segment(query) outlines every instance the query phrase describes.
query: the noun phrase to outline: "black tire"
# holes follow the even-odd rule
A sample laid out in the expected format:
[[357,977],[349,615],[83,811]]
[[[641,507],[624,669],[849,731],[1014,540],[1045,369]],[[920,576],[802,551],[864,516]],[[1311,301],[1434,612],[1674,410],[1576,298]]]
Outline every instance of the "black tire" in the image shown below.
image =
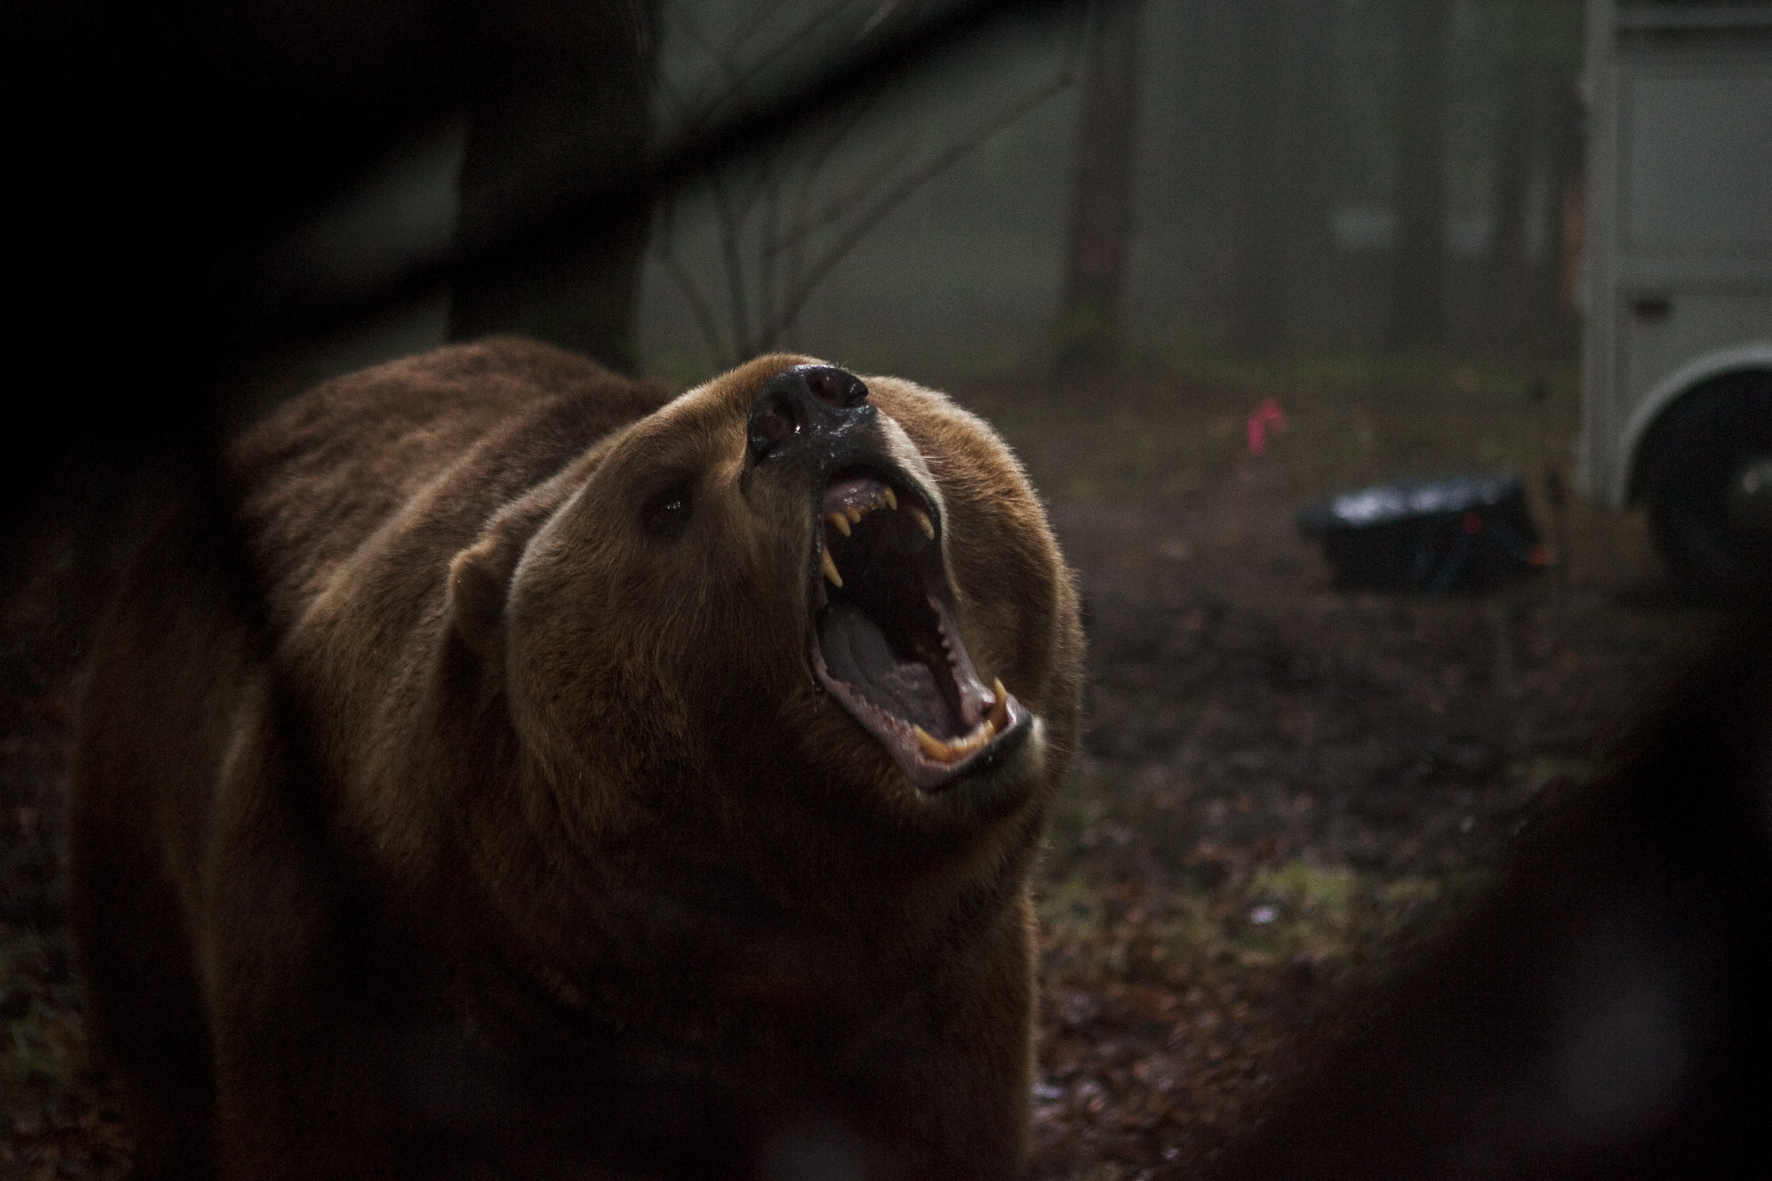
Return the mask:
[[1647,501],[1655,543],[1672,577],[1691,588],[1703,592],[1739,593],[1772,587],[1772,533],[1761,514],[1742,512],[1739,485],[1745,473],[1772,458],[1772,371],[1754,370],[1722,376],[1693,389],[1665,410],[1652,428],[1645,445],[1641,490]]

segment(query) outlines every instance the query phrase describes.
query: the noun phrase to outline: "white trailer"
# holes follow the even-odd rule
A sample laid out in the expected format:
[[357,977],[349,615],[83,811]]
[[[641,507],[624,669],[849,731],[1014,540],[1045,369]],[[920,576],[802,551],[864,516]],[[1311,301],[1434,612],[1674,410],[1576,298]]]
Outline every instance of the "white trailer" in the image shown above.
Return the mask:
[[1671,573],[1692,583],[1740,587],[1772,583],[1772,3],[1692,3],[1675,0],[1588,0],[1586,39],[1589,100],[1581,480],[1588,494],[1615,509],[1646,501],[1656,542]]

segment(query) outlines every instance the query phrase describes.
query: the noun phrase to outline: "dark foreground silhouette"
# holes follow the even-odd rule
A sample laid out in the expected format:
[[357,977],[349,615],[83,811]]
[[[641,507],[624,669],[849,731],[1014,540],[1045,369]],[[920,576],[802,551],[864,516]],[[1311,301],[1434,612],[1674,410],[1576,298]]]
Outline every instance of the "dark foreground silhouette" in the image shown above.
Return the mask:
[[1610,1178],[1765,1176],[1772,1165],[1764,1103],[1769,1044],[1768,935],[1772,933],[1772,654],[1763,625],[1746,622],[1747,638],[1669,692],[1665,711],[1643,724],[1622,770],[1601,784],[1540,805],[1526,819],[1514,858],[1496,891],[1471,917],[1374,997],[1336,1050],[1281,1098],[1211,1175],[1217,1181],[1278,1177],[1445,1178],[1459,1177]]

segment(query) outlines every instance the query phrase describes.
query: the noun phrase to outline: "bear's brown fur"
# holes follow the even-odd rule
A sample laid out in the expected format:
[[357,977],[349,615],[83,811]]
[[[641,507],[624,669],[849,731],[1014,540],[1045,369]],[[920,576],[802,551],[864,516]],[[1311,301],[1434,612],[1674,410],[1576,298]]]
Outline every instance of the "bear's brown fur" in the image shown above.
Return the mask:
[[[248,434],[230,460],[253,585],[243,588],[200,513],[173,520],[135,574],[95,655],[71,806],[74,922],[99,1029],[137,1110],[140,1177],[1013,1177],[1019,1172],[1028,1120],[1033,989],[1028,875],[1049,798],[1077,740],[1082,647],[1072,584],[1023,472],[987,427],[940,395],[891,378],[857,379],[800,357],[764,356],[676,399],[543,345],[501,339],[393,363],[321,386]],[[849,566],[845,590],[819,571]]]

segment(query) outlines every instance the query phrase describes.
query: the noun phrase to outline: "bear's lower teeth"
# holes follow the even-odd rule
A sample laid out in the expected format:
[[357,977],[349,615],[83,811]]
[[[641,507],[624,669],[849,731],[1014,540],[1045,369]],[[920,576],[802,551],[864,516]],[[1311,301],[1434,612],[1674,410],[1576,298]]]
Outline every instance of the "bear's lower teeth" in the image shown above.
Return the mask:
[[952,763],[971,754],[987,745],[1009,724],[1008,693],[998,677],[993,680],[994,699],[989,716],[978,724],[971,733],[962,738],[946,741],[936,738],[919,726],[913,726],[913,733],[924,753],[939,762]]
[[920,726],[913,726],[913,732],[923,752],[940,763],[952,763],[983,748],[996,736],[997,726],[988,718],[966,736],[949,742],[945,742],[930,735]]

